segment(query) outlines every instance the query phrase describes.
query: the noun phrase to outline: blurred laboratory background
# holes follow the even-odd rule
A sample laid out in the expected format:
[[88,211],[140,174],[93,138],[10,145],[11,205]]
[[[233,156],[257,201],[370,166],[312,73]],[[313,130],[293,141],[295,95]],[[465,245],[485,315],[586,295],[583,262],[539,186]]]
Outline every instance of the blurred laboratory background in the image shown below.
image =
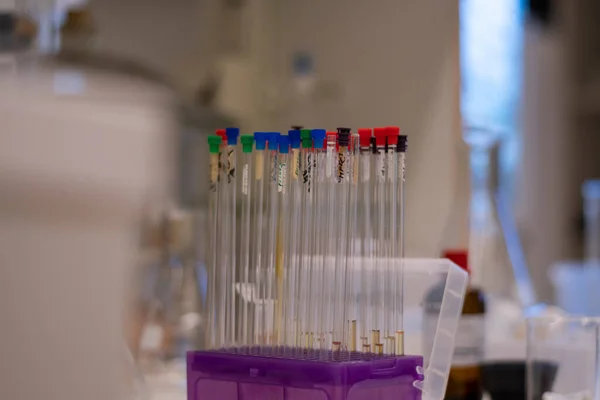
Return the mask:
[[[409,141],[405,215],[406,258],[437,258],[447,249],[468,249],[473,283],[497,301],[487,307],[496,335],[489,343],[503,342],[509,325],[521,333],[523,317],[552,314],[600,317],[600,133],[600,2],[591,0],[0,0],[0,301],[0,398],[19,400],[42,398],[49,400],[121,398],[123,391],[139,399],[185,399],[185,351],[202,346],[207,276],[205,262],[208,210],[208,136],[221,128],[237,126],[243,134],[261,130],[287,132],[294,125],[311,128],[398,126]],[[503,345],[489,352],[511,352]]]

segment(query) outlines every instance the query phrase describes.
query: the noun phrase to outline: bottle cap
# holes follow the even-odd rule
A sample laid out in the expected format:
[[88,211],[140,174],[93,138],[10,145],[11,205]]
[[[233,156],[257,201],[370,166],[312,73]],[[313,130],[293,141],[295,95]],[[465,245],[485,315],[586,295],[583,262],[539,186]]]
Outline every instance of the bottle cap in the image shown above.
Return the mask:
[[398,143],[396,149],[397,152],[400,152],[405,153],[407,150],[407,135],[399,135],[398,138]]
[[377,148],[378,147],[383,147],[386,145],[386,141],[387,133],[386,128],[374,128],[374,135]]
[[293,125],[291,126],[292,130],[301,130],[305,127],[298,125]]
[[251,134],[243,134],[245,135],[241,135],[240,139],[242,146],[242,150],[244,153],[248,153],[252,152],[254,140],[254,136]]
[[267,137],[265,132],[255,132],[254,135],[254,139],[256,143],[256,150],[265,150],[266,146]]
[[209,135],[208,137],[209,151],[211,154],[218,154],[219,152],[219,148],[222,142],[222,138],[220,136],[216,135]]
[[267,134],[266,132],[267,138],[267,146],[269,150],[277,150],[278,148],[278,142],[281,135],[279,132],[268,132]]
[[443,258],[449,259],[451,261],[464,270],[468,273],[471,273],[468,264],[468,251],[463,249],[449,249],[443,252]]
[[303,129],[299,132],[301,133],[302,147],[303,148],[312,148],[313,146],[311,131],[312,130],[307,129]]
[[397,145],[398,141],[398,136],[400,133],[400,127],[391,126],[386,128],[387,144],[390,145]]
[[227,137],[226,130],[224,129],[217,129],[216,131],[216,135],[220,136],[223,142],[225,142],[227,141]]
[[360,140],[360,146],[363,147],[370,147],[372,134],[372,129],[370,128],[360,128],[359,130],[358,128],[358,133]]
[[301,142],[301,131],[299,130],[294,129],[289,131],[288,132],[291,148],[300,148]]
[[311,133],[312,135],[314,147],[316,149],[321,149],[325,146],[324,145],[326,134],[326,130],[324,129],[313,129]]
[[290,141],[290,137],[287,135],[281,135],[278,140],[279,146],[279,152],[282,154],[287,154],[289,153]]
[[230,145],[237,145],[238,138],[240,134],[239,128],[233,128],[231,127],[226,129],[227,140],[227,144]]
[[341,127],[343,128],[337,128],[338,141],[338,145],[344,147],[348,147],[350,143],[350,139],[351,129],[349,128],[345,128]]

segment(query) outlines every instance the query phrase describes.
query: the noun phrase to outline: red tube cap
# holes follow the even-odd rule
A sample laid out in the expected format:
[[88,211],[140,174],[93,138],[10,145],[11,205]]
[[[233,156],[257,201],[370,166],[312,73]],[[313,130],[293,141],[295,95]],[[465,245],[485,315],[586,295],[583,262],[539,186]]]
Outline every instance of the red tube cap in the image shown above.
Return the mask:
[[386,128],[380,128],[382,127],[378,128],[374,128],[374,134],[376,141],[376,146],[379,147],[384,147],[386,144],[387,131]]
[[398,137],[400,133],[400,127],[391,126],[390,127],[386,127],[386,129],[387,141],[388,145],[397,145],[398,141]]
[[217,129],[216,131],[216,135],[220,136],[222,139],[224,144],[227,140],[226,130],[224,129]]
[[359,136],[360,140],[360,146],[363,147],[370,147],[370,140],[372,136],[372,129],[370,128],[362,128],[358,129],[358,131]]

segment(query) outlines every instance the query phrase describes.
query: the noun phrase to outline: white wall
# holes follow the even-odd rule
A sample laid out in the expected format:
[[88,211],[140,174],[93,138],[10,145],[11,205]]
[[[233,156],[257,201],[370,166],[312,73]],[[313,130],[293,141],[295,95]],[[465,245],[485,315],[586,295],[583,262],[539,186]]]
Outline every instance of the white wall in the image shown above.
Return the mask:
[[552,297],[552,288],[546,273],[553,262],[570,258],[573,254],[574,220],[577,211],[579,193],[578,184],[574,178],[574,150],[573,135],[569,136],[566,69],[563,37],[560,32],[544,30],[531,26],[527,30],[525,39],[523,120],[522,143],[522,158],[519,171],[516,209],[524,247],[531,273],[541,299],[549,301]]
[[209,63],[217,54],[218,10],[217,1],[179,0],[90,0],[90,8],[98,29],[98,47],[102,50],[137,60],[150,67],[169,74],[175,74],[182,85],[190,87],[196,87],[204,74]]
[[[458,110],[459,87],[458,58],[458,0],[301,0],[253,0],[247,2],[247,46],[239,61],[253,69],[246,79],[252,79],[250,100],[242,122],[249,129],[287,129],[296,122],[285,107],[292,54],[298,51],[309,51],[315,59],[318,76],[333,93],[314,121],[314,125],[330,129],[344,125],[352,127],[398,125],[409,135],[409,154],[407,200],[407,254],[413,256],[437,256],[442,246],[466,245],[467,160],[460,138]],[[92,0],[93,11],[100,28],[101,45],[119,53],[128,54],[161,69],[175,73],[184,84],[195,85],[205,67],[215,61],[217,55],[218,29],[227,29],[216,20],[219,14],[216,1],[169,0]],[[453,187],[461,185],[461,203],[455,223],[463,226],[450,230],[446,229],[447,216],[454,203]],[[233,91],[229,96],[247,96]],[[458,183],[458,170],[463,181]]]
[[[408,193],[406,213],[407,217],[407,254],[417,256],[437,256],[442,245],[466,245],[465,235],[466,229],[458,227],[455,235],[445,229],[447,215],[454,200],[452,190],[457,178],[457,171],[462,170],[462,179],[467,179],[465,153],[461,152],[461,163],[457,150],[463,150],[460,141],[458,110],[459,89],[458,56],[458,0],[377,0],[369,1],[347,0],[285,0],[280,2],[277,63],[285,72],[289,71],[293,52],[308,51],[313,55],[318,78],[339,89],[342,95],[327,106],[326,113],[319,115],[318,125],[331,129],[341,125],[352,127],[398,125],[409,135]],[[295,122],[285,118],[285,112],[280,119],[282,128]],[[442,231],[456,237],[442,238]],[[466,206],[466,191],[462,207]]]

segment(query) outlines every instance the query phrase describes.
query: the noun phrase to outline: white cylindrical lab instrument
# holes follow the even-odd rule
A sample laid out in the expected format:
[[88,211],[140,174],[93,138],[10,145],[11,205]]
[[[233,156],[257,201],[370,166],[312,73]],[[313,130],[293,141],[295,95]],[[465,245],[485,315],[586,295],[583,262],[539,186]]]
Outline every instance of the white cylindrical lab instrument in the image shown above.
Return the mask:
[[[78,84],[68,93],[55,92],[55,85],[64,72],[59,64],[39,66],[34,73],[22,75],[17,72],[10,80],[0,78],[0,114],[2,121],[0,144],[0,190],[3,194],[0,204],[0,252],[5,266],[0,273],[0,314],[4,322],[0,349],[4,365],[10,366],[0,378],[0,397],[16,400],[84,398],[94,400],[123,397],[126,384],[124,324],[128,301],[133,299],[131,278],[139,251],[142,221],[147,211],[164,210],[173,202],[174,160],[176,121],[171,111],[175,100],[168,88],[134,76],[91,66],[68,66],[69,75]],[[35,377],[35,384],[22,384],[31,377]]]

